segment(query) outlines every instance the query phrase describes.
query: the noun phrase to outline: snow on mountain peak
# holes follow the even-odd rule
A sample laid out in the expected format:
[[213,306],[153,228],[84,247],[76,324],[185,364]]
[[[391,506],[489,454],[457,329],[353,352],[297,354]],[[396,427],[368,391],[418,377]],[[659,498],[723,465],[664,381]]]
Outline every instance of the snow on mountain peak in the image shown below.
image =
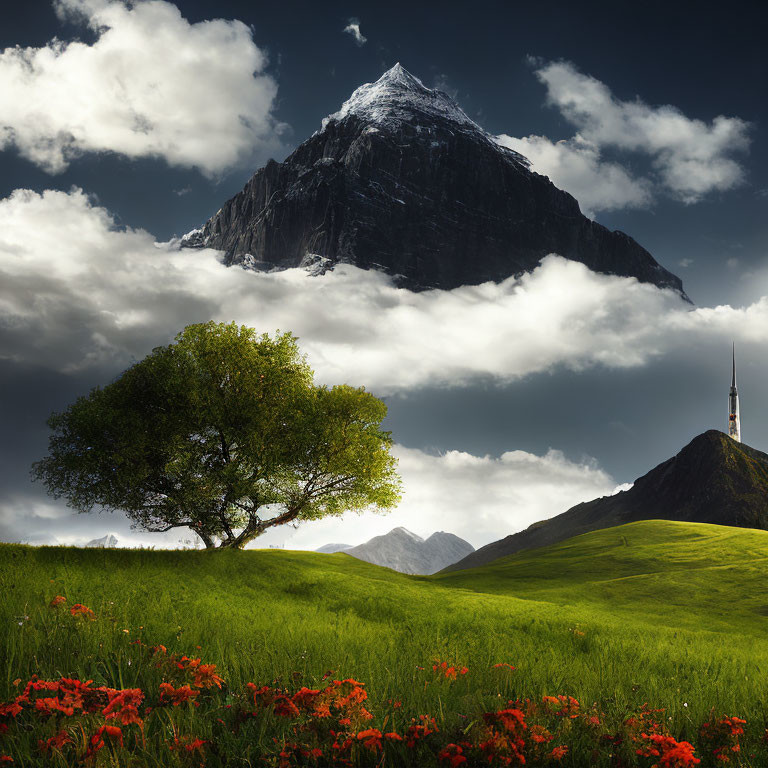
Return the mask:
[[394,127],[399,123],[413,119],[414,115],[449,122],[484,133],[482,129],[468,117],[453,99],[442,91],[428,88],[416,77],[408,71],[398,62],[375,82],[361,85],[342,106],[340,110],[324,119],[322,126],[323,130],[330,121],[338,121],[352,114],[364,120],[386,127]]

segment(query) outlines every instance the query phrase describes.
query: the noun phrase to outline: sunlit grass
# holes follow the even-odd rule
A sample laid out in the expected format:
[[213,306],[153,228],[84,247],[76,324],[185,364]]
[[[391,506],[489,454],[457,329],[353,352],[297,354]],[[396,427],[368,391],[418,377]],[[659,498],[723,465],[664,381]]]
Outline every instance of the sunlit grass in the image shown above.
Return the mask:
[[[447,728],[456,728],[512,699],[567,693],[588,706],[594,702],[615,721],[645,702],[665,709],[671,734],[695,742],[698,727],[711,713],[741,715],[762,732],[768,712],[768,632],[767,532],[652,520],[592,533],[543,550],[518,554],[481,569],[428,577],[405,576],[340,554],[330,555],[275,550],[203,552],[195,551],[106,550],[0,545],[0,650],[3,654],[0,700],[7,701],[18,693],[13,680],[67,676],[115,687],[143,686],[150,671],[140,663],[131,642],[137,640],[214,662],[231,690],[241,690],[247,682],[319,687],[326,673],[365,681],[371,712],[391,711],[389,700],[402,700],[401,721],[428,712]],[[74,623],[54,614],[47,606],[56,594],[92,607],[99,621]],[[436,658],[470,669],[452,684],[433,684],[432,663]],[[516,672],[492,668],[500,662],[514,664]]]

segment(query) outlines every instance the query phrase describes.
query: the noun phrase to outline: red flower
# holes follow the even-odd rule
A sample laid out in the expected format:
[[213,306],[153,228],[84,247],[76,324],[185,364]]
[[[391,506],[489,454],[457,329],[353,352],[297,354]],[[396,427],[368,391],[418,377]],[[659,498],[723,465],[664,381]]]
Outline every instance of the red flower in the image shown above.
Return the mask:
[[553,737],[549,731],[544,726],[538,725],[532,725],[529,731],[529,735],[532,741],[537,744],[546,743],[552,741]]
[[566,756],[568,752],[568,746],[555,746],[548,755],[548,758],[552,760],[560,760]]
[[83,604],[77,603],[70,608],[70,612],[72,616],[80,615],[86,618],[92,619],[92,620],[96,618],[94,612]]
[[50,603],[50,607],[56,607],[62,603],[66,602],[66,598],[64,596],[58,595],[54,597]]
[[39,739],[38,743],[39,749],[45,754],[53,748],[60,750],[65,744],[72,743],[72,740],[69,736],[66,731],[62,730],[54,736],[44,741]]
[[296,717],[300,714],[299,710],[292,700],[288,696],[280,696],[276,697],[274,707],[274,714],[283,717]]
[[490,713],[486,713],[482,716],[488,725],[500,724],[503,729],[512,733],[516,733],[517,731],[526,729],[525,717],[522,711],[516,708],[510,708]]
[[161,683],[159,687],[161,694],[160,699],[161,703],[170,703],[174,706],[178,706],[185,702],[190,701],[195,704],[194,699],[199,695],[199,691],[192,689],[188,684],[176,689],[170,683]]
[[440,762],[444,762],[451,766],[451,768],[456,768],[461,765],[467,763],[467,759],[463,755],[463,750],[461,746],[451,743],[439,752],[437,756]]
[[216,667],[214,664],[199,664],[194,669],[194,685],[198,687],[211,688],[215,685],[216,687],[221,688],[224,681],[219,675],[215,673]]
[[314,708],[316,700],[321,691],[304,687],[303,687],[293,695],[292,700],[297,706],[306,709],[310,709]]
[[369,730],[362,731],[357,734],[357,739],[363,742],[363,746],[373,752],[381,750],[382,733],[377,729],[367,729]]
[[174,738],[174,745],[170,746],[170,750],[180,750],[182,749],[188,752],[192,752],[196,750],[202,751],[203,747],[207,742],[199,738],[194,738],[190,736],[180,738]]
[[84,759],[88,759],[94,756],[101,749],[106,745],[102,736],[107,735],[111,741],[116,741],[122,747],[123,745],[122,732],[120,728],[115,726],[105,725],[99,728],[90,739],[89,747],[84,756]]
[[139,689],[125,689],[114,693],[106,707],[102,710],[102,714],[106,715],[107,719],[116,718],[124,725],[134,722],[140,725],[144,724],[138,716],[138,707],[141,703],[144,697],[143,692]]

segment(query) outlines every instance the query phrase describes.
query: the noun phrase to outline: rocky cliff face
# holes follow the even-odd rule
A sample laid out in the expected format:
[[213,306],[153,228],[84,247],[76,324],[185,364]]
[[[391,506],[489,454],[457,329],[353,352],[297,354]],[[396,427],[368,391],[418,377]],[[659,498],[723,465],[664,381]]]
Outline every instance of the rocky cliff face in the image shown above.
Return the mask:
[[[344,553],[365,561],[405,573],[426,575],[434,573],[463,558],[474,550],[471,544],[452,534],[443,532],[436,532],[425,540],[402,527],[397,527],[384,536],[378,536],[361,545],[345,549]],[[328,552],[327,547],[321,547],[317,552]]]
[[657,519],[716,524],[749,528],[768,529],[768,455],[741,443],[736,442],[722,432],[711,430],[695,438],[674,457],[661,464],[637,480],[630,490],[577,505],[559,516],[534,524],[525,530],[483,547],[445,570],[456,570],[484,565],[496,559],[522,550],[546,546],[590,531],[648,519]]
[[200,229],[183,238],[186,247],[208,246],[225,251],[227,263],[262,269],[310,266],[320,271],[345,262],[366,269],[378,269],[394,276],[400,285],[413,289],[442,288],[496,281],[533,269],[542,257],[552,252],[582,262],[594,271],[625,276],[682,292],[681,280],[660,266],[646,250],[622,232],[613,232],[583,216],[575,199],[532,170],[524,157],[501,146],[467,116],[447,94],[427,88],[398,64],[374,83],[361,86],[344,105],[282,163],[270,161]]

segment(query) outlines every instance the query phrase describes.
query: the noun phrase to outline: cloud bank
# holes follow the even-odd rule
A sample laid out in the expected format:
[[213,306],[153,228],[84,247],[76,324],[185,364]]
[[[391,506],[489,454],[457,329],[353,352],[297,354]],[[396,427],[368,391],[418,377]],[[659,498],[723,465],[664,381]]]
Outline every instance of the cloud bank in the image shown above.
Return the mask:
[[[543,63],[536,67],[536,76],[547,89],[547,99],[578,131],[571,139],[555,142],[541,135],[516,138],[501,134],[499,142],[527,156],[532,162],[534,170],[549,176],[555,184],[572,193],[589,211],[648,206],[654,193],[663,192],[685,203],[695,203],[709,193],[729,190],[742,183],[745,175],[744,168],[733,156],[749,149],[748,124],[738,117],[717,116],[710,122],[688,117],[672,105],[650,106],[640,100],[624,101],[615,97],[606,84],[581,72],[569,61]],[[605,150],[639,155],[650,162],[653,171],[646,177],[636,177],[621,165],[602,158]]]
[[0,52],[0,149],[15,146],[23,156],[53,174],[64,170],[73,159],[85,153],[112,152],[131,158],[158,157],[175,166],[196,167],[209,176],[279,149],[282,127],[272,115],[277,86],[273,78],[264,72],[267,62],[264,52],[255,45],[249,27],[238,21],[213,20],[190,24],[173,3],[157,0],[129,3],[123,0],[56,0],[54,6],[60,18],[86,25],[97,37],[92,44],[54,40],[41,48],[8,48]]
[[157,244],[146,230],[117,229],[110,212],[93,204],[80,189],[67,192],[18,190],[0,202],[0,358],[66,372],[95,368],[119,371],[158,345],[168,343],[185,324],[210,320],[242,322],[264,331],[293,330],[322,382],[351,382],[384,394],[435,385],[457,386],[487,379],[507,381],[564,366],[577,371],[598,365],[619,369],[638,366],[669,352],[703,344],[760,343],[768,342],[768,297],[740,309],[727,306],[692,309],[673,292],[627,278],[595,274],[579,263],[548,255],[534,272],[499,283],[414,293],[394,287],[387,275],[343,265],[318,278],[299,268],[267,274],[223,266],[218,251],[179,250],[174,244]]

